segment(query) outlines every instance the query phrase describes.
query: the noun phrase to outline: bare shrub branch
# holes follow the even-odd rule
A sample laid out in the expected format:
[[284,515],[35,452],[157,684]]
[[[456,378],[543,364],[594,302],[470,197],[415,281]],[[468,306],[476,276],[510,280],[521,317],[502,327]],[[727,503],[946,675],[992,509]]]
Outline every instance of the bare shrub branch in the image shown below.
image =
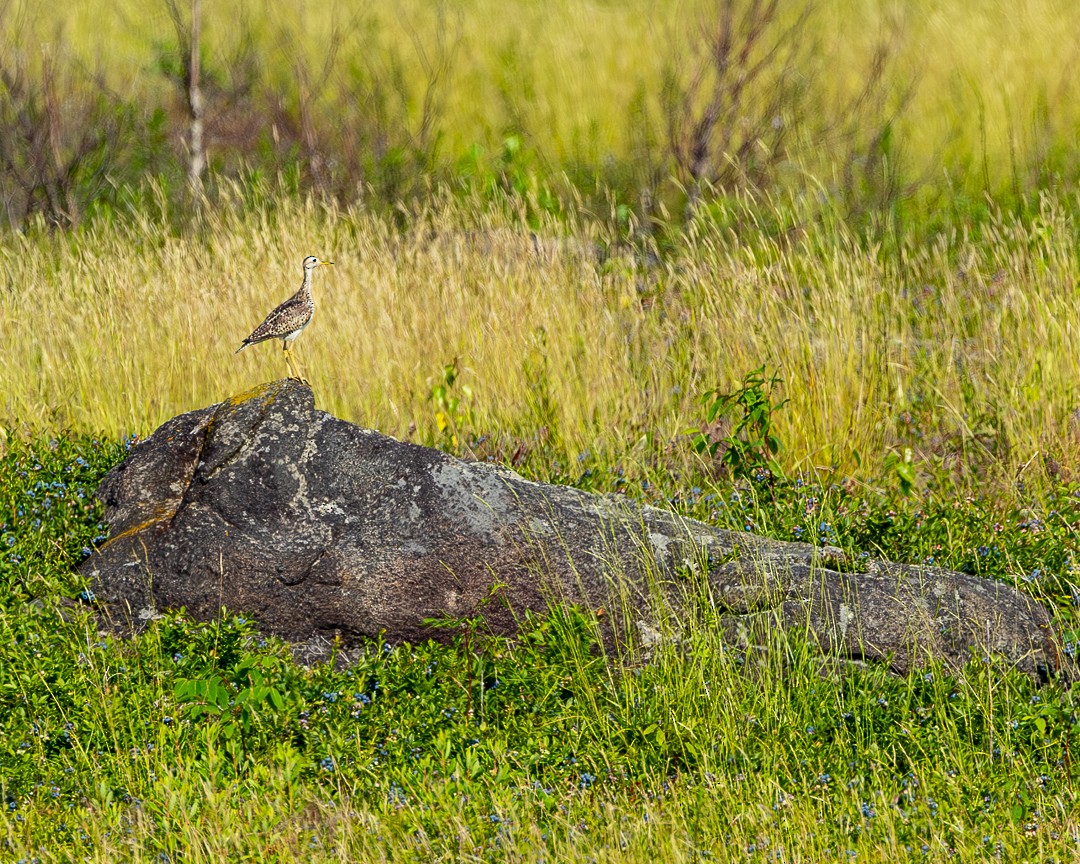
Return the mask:
[[3,200],[5,221],[15,226],[40,213],[51,226],[68,227],[78,224],[86,207],[107,184],[107,175],[123,143],[126,116],[118,98],[105,86],[103,74],[92,75],[77,67],[65,50],[62,35],[58,32],[54,47],[46,50],[35,65],[23,52],[6,51],[0,55],[0,194]]
[[777,162],[786,157],[785,145],[791,125],[799,119],[800,69],[812,49],[804,30],[812,7],[806,2],[787,24],[779,20],[780,0],[717,0],[712,18],[701,24],[688,79],[677,73],[678,59],[666,69],[663,98],[669,145],[679,177],[690,190],[692,203],[698,199],[705,185],[728,187],[764,186]]
[[817,134],[818,140],[838,157],[841,175],[839,191],[848,216],[857,218],[868,210],[881,210],[914,191],[927,177],[916,178],[905,182],[903,156],[897,143],[896,125],[911,104],[919,82],[913,74],[905,79],[905,71],[897,67],[903,36],[901,24],[896,24],[890,32],[882,34],[874,48],[862,77],[863,84],[859,91],[846,101],[822,111],[822,115],[835,118],[834,122],[824,124]]
[[665,70],[662,102],[669,149],[678,179],[687,191],[691,211],[696,207],[706,188],[761,191],[783,186],[783,165],[838,172],[838,192],[850,212],[883,206],[910,191],[902,182],[901,164],[893,133],[897,121],[910,104],[917,84],[913,79],[904,81],[895,61],[900,52],[902,32],[898,26],[879,40],[870,56],[858,91],[850,97],[830,97],[829,65],[820,62],[822,47],[811,22],[816,8],[812,0],[787,7],[778,0],[715,0],[709,18],[700,25],[686,60],[676,54]]
[[442,115],[445,93],[444,81],[448,78],[456,56],[461,37],[460,16],[451,29],[447,17],[447,10],[445,5],[440,4],[437,8],[436,42],[433,50],[429,50],[420,37],[413,23],[403,19],[418,58],[425,73],[425,84],[420,103],[420,115],[412,136],[412,145],[416,150],[427,152],[432,146],[431,140],[437,119]]
[[204,102],[201,84],[201,0],[191,0],[190,15],[185,19],[178,0],[163,0],[175,31],[179,50],[180,76],[177,82],[183,92],[188,116],[188,135],[186,141],[188,162],[187,175],[189,186],[195,201],[201,201],[203,197],[203,175],[207,166],[207,157],[204,140]]

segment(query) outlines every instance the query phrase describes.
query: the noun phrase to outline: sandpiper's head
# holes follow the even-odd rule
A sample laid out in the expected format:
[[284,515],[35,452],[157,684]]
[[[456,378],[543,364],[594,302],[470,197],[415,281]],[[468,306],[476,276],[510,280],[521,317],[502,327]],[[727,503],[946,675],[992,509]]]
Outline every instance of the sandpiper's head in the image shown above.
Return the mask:
[[303,261],[303,267],[305,272],[309,272],[322,265],[333,265],[334,262],[320,260],[315,256],[307,256]]

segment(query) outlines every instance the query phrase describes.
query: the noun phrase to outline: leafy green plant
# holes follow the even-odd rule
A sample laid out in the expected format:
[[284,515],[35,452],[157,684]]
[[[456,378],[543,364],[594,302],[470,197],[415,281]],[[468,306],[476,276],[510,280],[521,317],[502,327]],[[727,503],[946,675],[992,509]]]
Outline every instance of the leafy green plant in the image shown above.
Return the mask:
[[[219,669],[215,662],[202,669],[185,670],[178,662],[179,674],[174,680],[173,697],[181,717],[195,723],[211,722],[218,727],[228,754],[238,761],[266,747],[276,734],[280,734],[280,720],[287,703],[280,684],[283,678],[280,659],[243,650],[237,653],[237,661],[231,668]],[[218,633],[230,624],[233,636],[250,633],[250,625],[245,629],[243,620],[230,621],[224,611],[222,617],[210,627]]]
[[894,480],[901,494],[905,496],[910,496],[915,487],[916,481],[916,472],[911,448],[904,447],[902,454],[891,452],[887,455],[885,462],[886,474]]
[[[125,447],[119,443],[78,436],[63,437],[30,441],[14,438],[0,448],[0,588],[5,608],[16,609],[15,604],[50,594],[59,587],[65,594],[77,594],[82,586],[70,571],[91,553],[93,546],[105,540],[104,526],[101,521],[101,506],[93,494],[99,477],[122,457]],[[51,573],[59,576],[59,586],[45,575]]]
[[[783,471],[775,459],[783,447],[773,428],[773,416],[787,401],[774,401],[774,390],[782,381],[776,374],[767,374],[765,365],[745,374],[739,387],[729,393],[716,388],[707,391],[702,398],[707,428],[696,433],[692,439],[695,450],[714,459],[719,455],[719,462],[736,479],[752,479],[763,472],[775,477],[783,476]],[[730,423],[725,432],[723,424]]]
[[436,439],[431,443],[448,452],[457,452],[461,442],[460,435],[471,426],[472,415],[470,403],[472,396],[471,388],[467,385],[459,384],[460,371],[457,357],[449,363],[444,365],[440,376],[430,388],[428,398],[434,408],[434,416],[436,431]]

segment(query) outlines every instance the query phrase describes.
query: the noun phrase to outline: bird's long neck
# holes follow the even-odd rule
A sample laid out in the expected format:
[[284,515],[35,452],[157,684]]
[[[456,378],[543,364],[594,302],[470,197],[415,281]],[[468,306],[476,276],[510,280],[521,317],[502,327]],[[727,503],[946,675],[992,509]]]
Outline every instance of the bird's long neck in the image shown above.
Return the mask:
[[309,301],[313,302],[312,286],[313,284],[313,269],[305,269],[302,284],[296,295],[304,298]]

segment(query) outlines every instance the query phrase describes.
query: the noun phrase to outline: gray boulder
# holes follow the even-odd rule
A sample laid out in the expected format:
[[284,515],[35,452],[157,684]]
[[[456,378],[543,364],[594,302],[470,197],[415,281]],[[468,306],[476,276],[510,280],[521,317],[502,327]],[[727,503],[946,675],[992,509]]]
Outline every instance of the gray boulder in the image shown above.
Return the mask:
[[308,386],[286,379],[167,421],[106,476],[98,491],[111,530],[109,539],[83,566],[115,627],[138,629],[160,610],[184,607],[196,618],[211,619],[223,607],[256,620],[265,630],[308,648],[339,639],[346,649],[383,632],[389,640],[424,640],[448,632],[425,624],[425,619],[482,615],[492,632],[512,636],[528,610],[542,613],[561,600],[604,609],[607,639],[647,641],[655,634],[659,609],[678,611],[706,596],[729,638],[747,645],[777,626],[804,629],[824,653],[848,659],[884,661],[901,673],[932,655],[958,667],[975,653],[998,655],[1033,676],[1054,670],[1056,655],[1046,609],[1010,586],[958,572],[872,560],[855,569],[842,552],[722,530],[626,499],[527,481],[503,467],[470,462],[352,425],[316,409]]

